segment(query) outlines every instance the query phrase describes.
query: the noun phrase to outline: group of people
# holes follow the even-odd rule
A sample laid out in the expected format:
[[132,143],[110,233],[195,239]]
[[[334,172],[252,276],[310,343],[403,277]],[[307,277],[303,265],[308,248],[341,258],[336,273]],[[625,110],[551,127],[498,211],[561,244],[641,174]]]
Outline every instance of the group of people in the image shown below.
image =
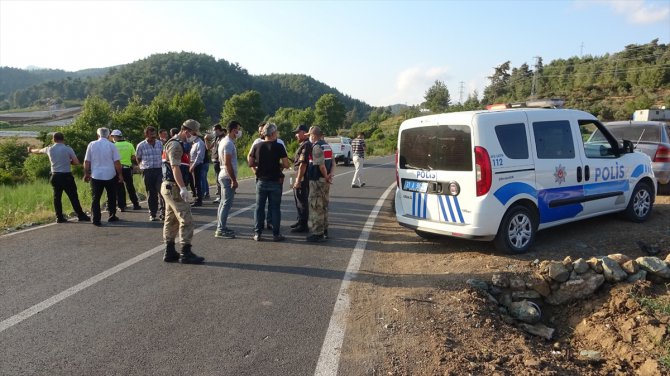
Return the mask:
[[[80,164],[74,152],[65,142],[61,132],[53,133],[53,145],[40,149],[29,148],[29,152],[48,154],[51,164],[50,182],[53,187],[57,223],[66,222],[61,203],[62,192],[67,194],[80,221],[90,221],[97,226],[101,226],[101,212],[100,201],[104,190],[107,194],[108,222],[118,221],[116,210],[126,211],[126,189],[135,210],[142,210],[132,180],[133,164],[138,165],[146,188],[150,221],[164,220],[163,237],[166,246],[163,261],[191,264],[203,263],[204,259],[192,252],[191,242],[193,234],[191,207],[201,206],[209,193],[207,175],[210,159],[217,175],[217,198],[213,201],[218,204],[215,238],[234,239],[237,233],[226,225],[238,185],[238,159],[236,141],[243,135],[242,125],[237,121],[230,121],[225,128],[220,124],[214,125],[212,134],[201,137],[199,121],[188,119],[178,128],[171,129],[169,139],[165,130],[156,131],[151,125],[144,130],[145,139],[134,148],[123,136],[122,131],[97,128],[98,139],[88,145],[84,160],[84,181],[90,182],[92,194],[91,218],[82,210],[70,166]],[[291,181],[298,218],[291,226],[291,232],[307,233],[306,242],[321,242],[328,238],[328,214],[329,192],[334,176],[335,164],[332,151],[319,127],[300,125],[293,132],[299,144],[292,162],[296,177]],[[271,241],[286,240],[280,231],[281,215],[280,205],[286,169],[291,167],[285,144],[280,141],[276,124],[263,122],[259,126],[260,137],[252,146],[247,155],[247,163],[255,172],[256,208],[254,214],[253,240],[264,241],[263,232],[266,228],[272,231]],[[362,171],[366,148],[362,132],[352,143],[352,151],[356,170],[351,187],[363,188]],[[176,248],[177,235],[181,242],[180,253]]]

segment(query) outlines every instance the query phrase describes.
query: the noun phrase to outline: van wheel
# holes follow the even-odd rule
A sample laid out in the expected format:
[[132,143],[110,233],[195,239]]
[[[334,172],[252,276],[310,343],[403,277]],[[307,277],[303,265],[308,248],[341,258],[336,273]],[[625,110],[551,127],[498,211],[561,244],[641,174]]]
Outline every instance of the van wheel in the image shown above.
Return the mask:
[[525,253],[530,249],[535,239],[538,225],[538,221],[535,214],[531,210],[526,207],[521,205],[517,205],[509,209],[503,218],[498,233],[494,239],[494,243],[497,250],[508,253],[515,254]]
[[419,236],[424,239],[431,240],[440,238],[440,235],[429,232],[427,232],[419,230],[415,230],[415,233]]
[[654,199],[652,190],[646,182],[639,182],[636,186],[632,194],[631,198],[625,211],[625,216],[633,222],[640,223],[646,221],[651,214]]

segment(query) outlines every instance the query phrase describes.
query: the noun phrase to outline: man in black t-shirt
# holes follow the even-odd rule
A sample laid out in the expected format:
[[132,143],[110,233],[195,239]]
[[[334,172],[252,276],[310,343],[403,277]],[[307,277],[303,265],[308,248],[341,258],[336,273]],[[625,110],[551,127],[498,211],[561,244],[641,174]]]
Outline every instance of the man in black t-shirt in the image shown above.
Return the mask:
[[260,241],[264,227],[265,219],[265,205],[267,200],[272,220],[273,241],[280,241],[284,240],[284,236],[280,234],[280,227],[281,215],[280,208],[282,192],[282,185],[284,176],[282,170],[289,167],[289,163],[286,151],[283,145],[277,143],[277,129],[276,125],[272,123],[268,123],[263,128],[263,134],[264,140],[254,145],[248,156],[248,161],[249,167],[255,168],[256,178],[256,207],[254,217],[254,240]]

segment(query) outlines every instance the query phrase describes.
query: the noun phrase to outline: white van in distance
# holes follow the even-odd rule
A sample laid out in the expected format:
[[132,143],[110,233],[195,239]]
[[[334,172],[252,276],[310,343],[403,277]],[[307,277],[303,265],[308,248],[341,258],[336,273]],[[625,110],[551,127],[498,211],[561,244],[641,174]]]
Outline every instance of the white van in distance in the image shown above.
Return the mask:
[[[650,157],[634,150],[631,141],[619,143],[593,115],[579,110],[517,108],[491,111],[487,110],[437,114],[405,120],[399,128],[396,167],[397,187],[395,197],[396,216],[399,224],[415,230],[418,235],[428,238],[441,235],[488,241],[493,240],[497,249],[511,253],[521,253],[530,250],[538,230],[607,213],[622,212],[633,222],[643,222],[650,216],[656,193],[656,180],[652,171]],[[599,143],[583,143],[580,127],[597,127],[605,137]]]

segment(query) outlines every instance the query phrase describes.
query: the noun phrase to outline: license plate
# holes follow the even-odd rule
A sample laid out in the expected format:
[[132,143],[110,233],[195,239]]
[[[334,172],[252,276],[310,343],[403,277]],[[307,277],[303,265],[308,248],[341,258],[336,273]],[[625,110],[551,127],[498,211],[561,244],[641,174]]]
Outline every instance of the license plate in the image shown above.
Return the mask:
[[411,191],[416,192],[425,193],[427,190],[428,183],[426,182],[417,181],[411,180],[405,180],[404,182],[403,189],[407,191]]

